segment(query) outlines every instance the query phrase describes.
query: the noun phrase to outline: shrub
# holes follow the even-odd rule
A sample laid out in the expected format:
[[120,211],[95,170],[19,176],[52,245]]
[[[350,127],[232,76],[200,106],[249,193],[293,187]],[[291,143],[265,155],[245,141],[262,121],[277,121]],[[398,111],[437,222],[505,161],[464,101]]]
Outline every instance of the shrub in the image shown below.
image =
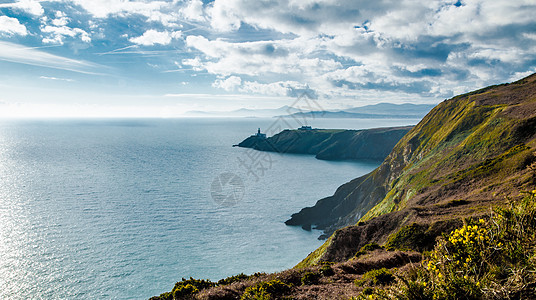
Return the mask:
[[180,299],[186,299],[191,298],[191,296],[197,293],[201,290],[213,287],[217,284],[208,280],[199,280],[191,277],[188,279],[182,278],[182,281],[176,283],[170,294],[166,293],[165,297],[161,297],[165,294],[163,294],[160,296],[163,300]]
[[302,285],[310,285],[317,284],[319,280],[320,276],[320,274],[311,272],[307,272],[302,276],[301,281]]
[[184,286],[189,284],[195,287],[199,290],[201,290],[213,287],[217,284],[209,280],[201,280],[190,277],[190,279],[188,279],[182,278],[181,282],[177,282],[173,290],[180,287],[180,286]]
[[493,209],[489,219],[468,219],[462,227],[452,231],[440,238],[433,250],[426,254],[427,259],[403,276],[399,276],[396,284],[381,290],[375,290],[373,297],[387,299],[536,299],[536,190],[527,193],[524,199],[515,203],[510,202],[507,207]]
[[159,296],[155,296],[150,298],[149,300],[173,300],[173,296],[171,292],[166,292],[164,293],[163,293]]
[[366,251],[373,251],[377,249],[382,249],[383,247],[376,243],[370,243],[361,247],[361,250]]
[[370,243],[361,247],[359,251],[358,250],[354,256],[356,258],[362,255],[366,254],[371,251],[373,251],[377,249],[383,249],[383,247],[376,243]]
[[320,274],[325,277],[328,277],[334,275],[334,272],[331,266],[329,265],[323,265],[320,269]]
[[420,251],[425,249],[428,244],[433,244],[434,238],[426,235],[426,231],[428,226],[415,223],[411,224],[403,227],[397,232],[391,235],[386,243],[385,248],[390,251],[395,250],[413,250]]
[[191,284],[185,284],[187,285],[182,285],[177,288],[173,290],[173,298],[176,299],[180,299],[189,298],[193,295],[199,292],[200,291],[196,287]]
[[228,285],[235,282],[245,280],[250,278],[250,276],[243,274],[245,273],[240,273],[240,274],[221,279],[216,283],[219,285]]
[[369,296],[367,295],[372,295],[374,291],[374,289],[370,287],[365,287],[362,291],[361,293],[364,295]]
[[380,268],[382,269],[376,269],[365,273],[360,280],[356,280],[355,284],[359,286],[368,285],[383,285],[388,284],[394,281],[395,280],[395,276],[393,275],[391,271],[385,268]]
[[281,296],[286,294],[290,292],[291,286],[278,280],[272,280],[267,282],[261,282],[253,286],[248,287],[240,299],[243,300],[272,300],[281,298]]

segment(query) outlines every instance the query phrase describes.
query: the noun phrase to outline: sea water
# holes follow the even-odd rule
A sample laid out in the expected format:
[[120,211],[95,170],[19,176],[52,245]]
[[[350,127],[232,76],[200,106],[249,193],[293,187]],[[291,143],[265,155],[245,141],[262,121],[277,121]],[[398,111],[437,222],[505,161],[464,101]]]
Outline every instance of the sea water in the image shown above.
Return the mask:
[[[52,120],[0,121],[0,299],[145,299],[170,290],[182,276],[215,280],[240,273],[273,272],[294,266],[323,242],[316,239],[321,232],[286,226],[284,222],[292,214],[324,197],[332,195],[338,186],[377,167],[380,162],[360,161],[331,162],[318,160],[309,155],[282,155],[231,147],[258,129],[274,128],[275,119],[220,119]],[[417,120],[318,119],[310,125],[323,128],[365,128],[415,124]],[[229,191],[233,201],[224,203],[217,197],[226,191],[216,189],[222,174],[231,174],[240,182]]]

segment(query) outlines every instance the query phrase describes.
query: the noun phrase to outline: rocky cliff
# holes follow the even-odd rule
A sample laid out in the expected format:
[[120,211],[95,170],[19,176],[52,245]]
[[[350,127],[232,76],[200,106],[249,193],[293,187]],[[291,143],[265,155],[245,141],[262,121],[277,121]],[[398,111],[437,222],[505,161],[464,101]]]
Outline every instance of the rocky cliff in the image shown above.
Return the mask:
[[388,155],[396,144],[413,126],[405,126],[401,127],[379,128],[363,130],[335,130],[329,129],[291,130],[285,130],[271,137],[265,139],[251,136],[237,145],[241,147],[253,148],[257,150],[287,153],[295,153],[316,155],[316,159],[331,160],[348,160],[355,159],[382,160]]
[[[259,298],[328,299],[342,298],[423,299],[534,299],[536,282],[534,275],[536,196],[536,74],[516,82],[490,87],[446,100],[430,112],[421,122],[405,135],[376,170],[341,186],[333,196],[321,200],[313,207],[304,209],[289,220],[286,224],[301,225],[314,224],[332,234],[326,242],[293,269],[271,274],[257,273],[249,276],[241,274],[214,282],[186,278],[176,284],[172,291],[152,298],[156,300],[187,299],[255,299]],[[447,232],[451,234],[436,242],[436,236]],[[427,264],[419,264],[420,259],[426,259]],[[464,221],[468,216],[479,217]]]
[[372,242],[385,243],[389,236],[412,223],[422,224],[424,231],[437,229],[450,220],[457,220],[467,216],[486,213],[491,205],[500,205],[501,199],[515,199],[519,197],[519,192],[533,187],[536,182],[536,74],[514,83],[493,86],[449,99],[436,106],[422,121],[403,137],[380,166],[371,173],[351,181],[338,188],[334,195],[320,200],[312,207],[305,208],[291,217],[285,224],[305,226],[312,225],[324,230],[327,236],[334,232],[326,244],[312,254],[304,261],[305,265],[320,261],[342,261],[352,256],[363,244]]

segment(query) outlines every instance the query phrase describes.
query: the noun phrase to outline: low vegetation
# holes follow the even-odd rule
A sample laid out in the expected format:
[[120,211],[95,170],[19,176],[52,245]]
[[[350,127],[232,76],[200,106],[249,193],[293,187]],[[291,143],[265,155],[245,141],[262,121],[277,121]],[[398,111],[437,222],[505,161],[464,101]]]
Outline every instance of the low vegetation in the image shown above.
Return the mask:
[[264,300],[281,299],[282,296],[289,293],[291,290],[291,285],[286,284],[279,280],[273,280],[266,282],[259,282],[258,284],[248,287],[245,291],[239,300]]
[[167,292],[155,297],[150,298],[153,300],[165,300],[186,299],[190,299],[201,290],[209,288],[216,286],[217,285],[209,280],[200,280],[189,277],[191,278],[189,279],[182,278],[181,282],[177,282],[171,292]]
[[[522,201],[508,203],[507,207],[495,208],[488,219],[468,219],[463,226],[440,238],[433,250],[427,253],[424,261],[396,274],[396,278],[390,286],[380,288],[363,290],[358,299],[536,299],[536,190],[532,190]],[[372,273],[369,277],[374,279],[377,273]],[[386,269],[380,273],[385,275]]]
[[394,277],[393,272],[385,268],[379,268],[381,269],[376,269],[369,271],[363,275],[361,279],[355,281],[356,286],[373,286],[389,284],[395,280],[395,275]]

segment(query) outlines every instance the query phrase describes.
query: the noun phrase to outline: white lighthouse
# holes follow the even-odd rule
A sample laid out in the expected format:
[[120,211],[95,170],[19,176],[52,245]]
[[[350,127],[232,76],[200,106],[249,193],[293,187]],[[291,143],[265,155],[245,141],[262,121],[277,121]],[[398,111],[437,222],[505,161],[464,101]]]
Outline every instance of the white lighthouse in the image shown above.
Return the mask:
[[260,128],[258,128],[258,130],[256,134],[252,136],[259,138],[264,139],[266,138],[266,134],[262,133],[261,132]]

